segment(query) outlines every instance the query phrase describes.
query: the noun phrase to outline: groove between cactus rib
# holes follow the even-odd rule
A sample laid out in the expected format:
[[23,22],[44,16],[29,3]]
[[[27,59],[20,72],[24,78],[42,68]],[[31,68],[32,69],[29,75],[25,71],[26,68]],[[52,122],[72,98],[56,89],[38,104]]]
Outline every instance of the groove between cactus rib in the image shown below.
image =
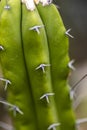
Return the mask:
[[[40,125],[41,128],[38,130],[43,130],[43,128],[41,126],[42,125],[47,129],[48,126],[52,124],[47,124],[47,122],[50,123],[57,123],[54,121],[57,121],[57,115],[54,109],[56,108],[54,108],[55,106],[53,103],[53,107],[51,104],[50,107],[46,106],[45,105],[41,110],[43,109],[44,110],[45,109],[47,111],[45,112],[50,111],[46,114],[48,115],[52,115],[51,116],[51,117],[52,118],[48,120],[50,121],[48,121],[46,120],[49,118],[50,116],[47,118],[47,117],[48,116],[43,116],[46,117],[47,119],[46,119],[45,123],[46,123],[45,125],[43,119],[40,119],[40,115],[38,109],[37,109],[39,105],[38,104],[37,100],[39,100],[40,97],[39,97],[36,99],[34,99],[35,101],[36,110],[38,114],[38,119],[40,122],[37,123]],[[37,12],[37,15],[35,13],[35,18],[37,16],[39,18],[40,17],[40,22],[41,21],[40,23],[42,24],[42,21],[40,16],[39,15]],[[45,50],[43,51],[45,55],[45,52],[47,53],[47,57],[48,55],[48,48],[47,50],[48,46],[47,48],[48,45],[44,45],[47,47],[46,50],[46,52]],[[43,60],[44,63],[46,61],[48,63],[47,59],[48,59],[50,58],[46,58],[44,62]],[[46,94],[49,90],[49,89],[48,90],[47,92],[46,89],[46,88],[44,88],[45,90],[43,92],[46,91],[46,92]],[[46,36],[46,31],[45,34],[43,32],[43,36]],[[51,82],[46,80],[47,84],[48,83]],[[29,74],[30,74],[30,72],[32,71],[28,70]],[[31,89],[32,92],[32,89],[34,90],[35,88],[33,88]],[[45,44],[42,42],[41,42],[41,44]],[[31,69],[29,68],[28,67],[27,65],[27,68],[28,69]],[[33,68],[33,72],[34,70],[36,68]],[[47,88],[50,86],[50,84],[49,84]],[[52,88],[50,88],[50,90],[51,92]],[[38,37],[38,34],[34,34],[37,35]],[[30,61],[28,64],[31,63]],[[34,98],[35,98],[35,95],[34,96],[33,94]],[[33,31],[31,33],[33,34]],[[34,33],[38,33],[36,32],[34,32]],[[35,86],[36,85],[32,86],[35,87]],[[35,93],[35,91],[34,91],[34,95]],[[43,37],[40,38],[42,39]],[[36,67],[38,66],[33,66]],[[48,80],[50,79],[49,77]],[[41,114],[43,115],[42,112]],[[41,41],[43,40],[41,40],[39,40]],[[41,54],[43,54],[42,52]],[[29,58],[31,58],[30,56]],[[42,100],[41,102],[43,102]],[[45,107],[47,108],[43,108]],[[52,109],[52,113],[51,111]],[[50,120],[51,120],[52,120],[51,122]],[[24,47],[23,48],[24,50]],[[40,123],[41,122],[41,125]]]
[[[49,40],[48,40],[47,30],[46,30],[46,27],[44,23],[43,18],[41,17],[41,14],[39,13],[39,10],[38,7],[36,6],[37,11],[38,10],[38,13],[44,26],[45,34],[46,34],[47,42],[48,43],[49,59],[50,60],[50,65],[51,65],[51,56],[50,56]],[[53,89],[52,72],[50,68],[50,74],[51,74],[51,85],[52,85],[52,87],[51,88],[53,93],[55,94]],[[55,99],[54,102],[55,103],[54,106],[55,106],[55,110],[57,114],[58,114],[58,111],[56,107],[56,102],[55,102]],[[57,117],[58,121],[59,121],[58,117]],[[49,5],[50,6],[50,5]],[[45,8],[45,7],[44,8]],[[58,116],[58,115],[57,116]],[[58,122],[59,123],[59,122]]]
[[[43,18],[42,19],[40,12],[39,14],[39,10],[37,6],[36,7],[36,8],[40,17],[42,22],[44,26],[45,33],[47,40],[48,45],[47,43],[49,54],[49,60],[51,66],[51,58],[50,53],[49,42],[47,32],[46,27],[44,23]],[[58,111],[56,105],[55,97],[54,99],[53,97],[54,101],[54,107],[57,114],[57,118],[58,122],[56,123],[61,123],[59,122]],[[51,89],[53,93],[55,94],[53,88],[52,73],[51,68],[50,69],[50,73],[51,77],[50,75],[51,79]],[[60,127],[59,125],[58,127]],[[59,128],[57,129],[59,130]],[[50,6],[50,5],[49,4],[49,6]],[[45,8],[45,7],[44,6],[44,8]],[[56,95],[54,95],[54,96],[55,96]]]

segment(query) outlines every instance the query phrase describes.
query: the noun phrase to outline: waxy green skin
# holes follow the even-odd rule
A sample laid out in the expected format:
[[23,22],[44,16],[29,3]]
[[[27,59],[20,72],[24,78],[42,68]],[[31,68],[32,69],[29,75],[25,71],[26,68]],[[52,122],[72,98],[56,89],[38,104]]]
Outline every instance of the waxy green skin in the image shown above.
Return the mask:
[[[47,100],[40,100],[40,97],[45,94],[47,93],[51,93],[52,91],[51,80],[50,71],[50,67],[46,67],[45,69],[45,73],[40,69],[36,70],[37,67],[41,64],[50,64],[49,59],[49,54],[47,40],[45,32],[44,27],[40,28],[40,34],[39,34],[34,30],[27,30],[35,26],[39,25],[43,25],[41,19],[37,10],[33,11],[33,12],[26,10],[26,6],[25,8],[24,4],[22,9],[23,9],[22,29],[23,44],[25,59],[28,72],[29,75],[32,92],[34,98],[36,111],[37,115],[38,125],[39,123],[39,129],[42,130],[47,129],[47,127],[51,124],[55,122],[58,122],[55,107],[55,104],[53,100],[54,97],[51,97],[51,101],[49,105],[46,101]],[[54,105],[52,105],[53,103]]]
[[60,16],[55,6],[53,5],[51,5],[46,8],[43,8],[40,4],[38,7],[39,13],[41,17],[46,28],[45,28],[46,30],[48,42],[50,56],[51,72],[52,82],[53,90],[55,94],[55,98],[56,106],[58,111],[58,115],[61,123],[61,129],[64,130],[74,130],[75,128],[75,118],[71,107],[71,101],[69,95],[69,89],[67,81],[67,78],[69,73],[69,69],[68,65],[69,61],[68,50],[68,42],[69,42],[67,37],[65,33],[66,31]]
[[[36,122],[35,117],[33,104],[30,91],[29,88],[29,86],[26,69],[25,66],[23,53],[21,41],[21,36],[20,32],[21,32],[20,28],[21,14],[21,5],[19,0],[9,1],[9,5],[11,6],[11,9],[9,10],[2,9],[4,10],[0,16],[0,46],[1,44],[4,48],[4,50],[0,52],[0,63],[2,66],[3,76],[5,79],[9,79],[11,81],[11,85],[9,85],[7,90],[8,92],[7,100],[12,104],[18,106],[20,109],[25,114],[21,115],[18,113],[17,113],[15,118],[13,114],[14,122],[15,127],[16,125],[16,130],[27,130],[29,129],[36,130]],[[5,2],[5,1],[2,1],[2,5],[4,8]],[[32,116],[28,116],[31,115],[32,113]],[[19,13],[14,13],[17,12]]]
[[[4,50],[0,52],[0,63],[2,67],[3,75],[4,79],[8,79],[11,81],[11,85],[8,85],[7,92],[7,101],[19,107],[23,114],[17,113],[15,117],[12,114],[15,130],[46,130],[51,124],[56,123],[61,123],[61,125],[56,127],[56,130],[75,130],[75,121],[73,113],[71,106],[71,102],[69,94],[69,89],[67,83],[67,79],[69,71],[68,64],[69,60],[68,53],[68,39],[65,33],[65,29],[63,23],[59,14],[57,10],[53,4],[43,7],[40,3],[34,11],[27,10],[26,6],[18,0],[12,0],[14,1],[9,0],[8,4],[12,7],[8,10],[4,9],[5,4],[5,0],[0,2],[0,7],[4,7],[0,11],[0,45],[4,46]],[[45,98],[41,99],[39,98],[46,93],[55,93],[55,95],[49,97],[49,104]],[[42,71],[42,69],[35,69],[41,64],[51,65],[45,67],[45,72]],[[36,31],[30,29],[35,26],[44,26],[39,29],[40,33]]]

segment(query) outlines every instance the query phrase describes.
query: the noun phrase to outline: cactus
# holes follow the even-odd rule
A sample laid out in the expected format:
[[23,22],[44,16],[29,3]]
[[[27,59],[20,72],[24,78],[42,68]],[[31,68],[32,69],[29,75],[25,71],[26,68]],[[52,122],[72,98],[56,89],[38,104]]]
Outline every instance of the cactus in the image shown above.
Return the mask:
[[0,103],[5,105],[13,111],[10,112],[13,122],[13,127],[17,130],[76,130],[76,123],[75,118],[72,107],[72,102],[70,98],[70,91],[67,80],[69,74],[69,70],[70,70],[68,65],[69,61],[68,50],[68,44],[69,40],[66,34],[68,34],[64,26],[63,22],[59,13],[52,1],[44,0],[11,0],[5,1],[7,0],[1,0],[0,5],[0,61],[2,73],[2,77],[0,79],[4,85],[4,88],[7,93],[6,101],[0,98]]

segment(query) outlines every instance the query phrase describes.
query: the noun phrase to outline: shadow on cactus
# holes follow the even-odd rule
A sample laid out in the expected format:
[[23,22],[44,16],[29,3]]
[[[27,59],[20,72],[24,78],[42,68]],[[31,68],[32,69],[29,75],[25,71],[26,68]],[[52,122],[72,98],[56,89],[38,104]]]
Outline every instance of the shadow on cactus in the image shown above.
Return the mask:
[[3,122],[0,122],[1,127],[7,128],[13,130],[13,129],[18,130],[76,130],[76,123],[74,114],[72,106],[72,101],[70,98],[70,90],[68,85],[67,80],[69,73],[69,69],[70,65],[68,53],[68,36],[73,37],[69,33],[70,30],[66,31],[63,23],[59,13],[55,5],[51,3],[51,0],[21,0],[23,1],[17,0],[1,0],[0,5],[0,61],[2,73],[2,77],[0,77],[0,81],[4,84],[4,90],[7,94],[7,100],[0,98],[0,103],[6,106],[6,108],[11,110],[10,114],[12,118],[13,123],[13,127],[10,126]]

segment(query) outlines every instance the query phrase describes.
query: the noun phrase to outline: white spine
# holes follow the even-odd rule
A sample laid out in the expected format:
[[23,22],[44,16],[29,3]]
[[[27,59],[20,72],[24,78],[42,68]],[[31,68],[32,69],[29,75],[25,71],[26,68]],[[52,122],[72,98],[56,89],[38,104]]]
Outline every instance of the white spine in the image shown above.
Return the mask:
[[22,4],[23,2],[26,6],[28,10],[33,11],[35,8],[34,0],[22,0]]

